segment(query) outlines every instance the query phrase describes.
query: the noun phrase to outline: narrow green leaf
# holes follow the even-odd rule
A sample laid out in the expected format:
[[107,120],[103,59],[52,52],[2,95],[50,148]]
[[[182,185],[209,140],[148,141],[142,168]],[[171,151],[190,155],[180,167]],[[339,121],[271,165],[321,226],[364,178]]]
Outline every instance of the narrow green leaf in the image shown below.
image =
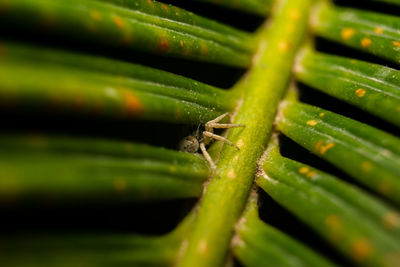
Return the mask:
[[182,77],[138,65],[95,57],[23,46],[8,43],[2,45],[3,57],[0,69],[0,101],[4,106],[15,109],[24,108],[29,110],[33,107],[43,110],[49,110],[77,115],[126,119],[134,118],[193,123],[206,122],[225,112],[233,110],[236,104],[236,97],[234,92],[228,92]]
[[49,1],[45,0],[7,0],[0,3],[1,16],[0,21],[14,27],[32,31],[32,30],[65,38],[71,38],[94,44],[104,44],[115,48],[136,49],[147,52],[187,58],[243,67],[249,65],[254,47],[251,35],[223,25],[211,20],[200,17],[181,9],[150,0],[125,1],[121,0],[105,0],[101,1],[87,0],[70,0],[66,2],[62,0]]
[[328,94],[345,101],[397,125],[400,126],[400,71],[379,65],[351,59],[319,53],[307,50],[302,55],[295,69],[297,79],[308,85]]
[[347,8],[339,8],[329,4],[324,4],[316,15],[313,25],[316,34],[325,38],[362,50],[398,63],[400,63],[400,19],[399,17]]
[[262,166],[265,173],[256,178],[257,184],[266,191],[269,195],[311,227],[331,244],[356,263],[368,266],[397,266],[400,248],[400,217],[398,211],[388,206],[359,189],[343,182],[338,179],[311,167],[282,157],[275,145],[268,149]]
[[354,178],[374,190],[399,203],[400,203],[400,140],[397,138],[370,126],[322,109],[303,104],[292,102],[286,102],[282,109],[281,115],[278,120],[278,129],[286,135],[310,151],[327,160],[339,168],[350,174]]
[[334,265],[307,247],[271,226],[263,222],[258,216],[256,199],[252,199],[248,205],[247,209],[237,228],[237,234],[233,240],[233,250],[236,257],[247,267],[266,266],[282,266],[292,267],[313,266],[330,267]]
[[105,203],[125,201],[141,201],[195,197],[201,195],[202,185],[209,173],[208,168],[204,160],[192,154],[125,142],[90,139],[75,139],[60,137],[21,136],[9,136],[3,135],[0,139],[0,202],[10,204],[45,203],[49,201],[56,202],[77,202],[82,201],[96,203]]
[[275,1],[271,0],[197,0],[195,1],[208,2],[223,6],[243,12],[243,11],[246,12],[259,15],[264,16],[268,15],[271,10],[273,2]]
[[123,234],[94,234],[90,235],[74,234],[62,235],[61,234],[50,236],[32,236],[28,235],[22,236],[2,236],[2,248],[0,252],[2,263],[7,266],[31,267],[36,266],[146,266],[170,266],[176,256],[179,243],[174,240],[170,240],[164,237],[149,237],[135,236]]

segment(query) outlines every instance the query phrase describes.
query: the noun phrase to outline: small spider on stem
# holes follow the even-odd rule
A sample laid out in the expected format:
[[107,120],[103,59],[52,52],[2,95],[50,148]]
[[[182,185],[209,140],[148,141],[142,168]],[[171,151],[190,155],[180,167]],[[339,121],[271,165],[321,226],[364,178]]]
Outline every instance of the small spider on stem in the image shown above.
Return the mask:
[[206,149],[206,145],[210,144],[213,139],[221,141],[225,143],[234,147],[239,150],[240,148],[227,139],[221,136],[214,133],[214,129],[224,129],[240,127],[245,127],[245,125],[238,124],[224,123],[218,123],[229,114],[225,113],[212,120],[205,123],[205,129],[200,137],[197,131],[194,135],[185,137],[180,143],[179,147],[181,151],[192,153],[196,153],[200,149],[205,158],[208,162],[213,172],[217,171],[216,170],[216,166]]

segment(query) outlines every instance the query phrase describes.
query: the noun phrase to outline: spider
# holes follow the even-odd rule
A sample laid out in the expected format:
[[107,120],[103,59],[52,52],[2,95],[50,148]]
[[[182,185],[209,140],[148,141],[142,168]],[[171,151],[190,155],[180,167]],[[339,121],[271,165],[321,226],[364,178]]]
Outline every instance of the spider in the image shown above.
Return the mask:
[[245,127],[245,125],[228,123],[224,124],[219,122],[229,114],[225,113],[212,120],[205,123],[205,130],[200,137],[197,130],[193,135],[185,137],[180,143],[179,147],[181,151],[192,153],[196,153],[200,149],[205,158],[208,162],[213,172],[217,171],[216,170],[216,166],[206,149],[206,146],[211,143],[213,139],[221,141],[225,143],[234,147],[239,150],[240,148],[227,139],[219,135],[214,134],[214,129],[220,128],[221,129],[225,129],[239,127]]

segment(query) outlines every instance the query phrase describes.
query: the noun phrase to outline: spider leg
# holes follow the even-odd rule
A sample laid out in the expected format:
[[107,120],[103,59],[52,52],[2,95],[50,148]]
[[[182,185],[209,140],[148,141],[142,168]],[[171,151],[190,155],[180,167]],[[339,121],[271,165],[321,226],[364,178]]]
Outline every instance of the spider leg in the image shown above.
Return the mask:
[[208,126],[212,128],[223,128],[227,129],[230,128],[245,127],[245,125],[239,124],[224,124],[214,123],[210,123],[206,126]]
[[203,155],[209,164],[213,172],[217,171],[216,170],[216,166],[206,149],[205,146],[204,142],[201,142],[200,145],[200,150],[201,150]]
[[239,150],[240,150],[238,146],[237,146],[227,139],[221,136],[215,134],[211,132],[205,131],[203,131],[203,136],[210,138],[212,138],[226,143],[227,144],[232,146]]

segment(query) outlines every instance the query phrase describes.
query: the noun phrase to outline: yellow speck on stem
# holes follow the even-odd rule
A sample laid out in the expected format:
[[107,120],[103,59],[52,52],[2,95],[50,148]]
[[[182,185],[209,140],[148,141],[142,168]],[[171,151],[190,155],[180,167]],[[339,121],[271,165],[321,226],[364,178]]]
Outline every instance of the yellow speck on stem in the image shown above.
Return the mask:
[[366,90],[361,88],[357,89],[355,92],[356,96],[360,98],[364,96],[366,92]]
[[368,258],[371,254],[373,249],[371,244],[369,240],[365,238],[360,238],[353,243],[352,247],[353,257],[356,261],[361,262]]
[[301,14],[298,9],[294,9],[290,10],[290,11],[289,15],[291,19],[296,20],[300,19],[301,15]]
[[323,112],[319,114],[319,117],[324,117],[325,116],[325,112],[324,114]]
[[280,41],[278,44],[278,50],[282,53],[284,53],[288,51],[291,45],[288,41]]
[[227,176],[228,178],[232,178],[231,179],[236,177],[236,174],[234,170],[232,169],[228,171]]
[[198,250],[201,254],[205,254],[208,250],[208,245],[206,240],[203,240],[199,243]]
[[397,47],[400,47],[400,41],[392,41],[392,44]]
[[363,38],[361,41],[361,46],[365,48],[370,46],[372,42],[371,39],[367,38]]
[[355,33],[355,30],[352,28],[343,28],[341,32],[341,38],[345,40],[349,40]]
[[318,124],[319,123],[315,120],[309,120],[305,123],[310,126],[314,126]]

